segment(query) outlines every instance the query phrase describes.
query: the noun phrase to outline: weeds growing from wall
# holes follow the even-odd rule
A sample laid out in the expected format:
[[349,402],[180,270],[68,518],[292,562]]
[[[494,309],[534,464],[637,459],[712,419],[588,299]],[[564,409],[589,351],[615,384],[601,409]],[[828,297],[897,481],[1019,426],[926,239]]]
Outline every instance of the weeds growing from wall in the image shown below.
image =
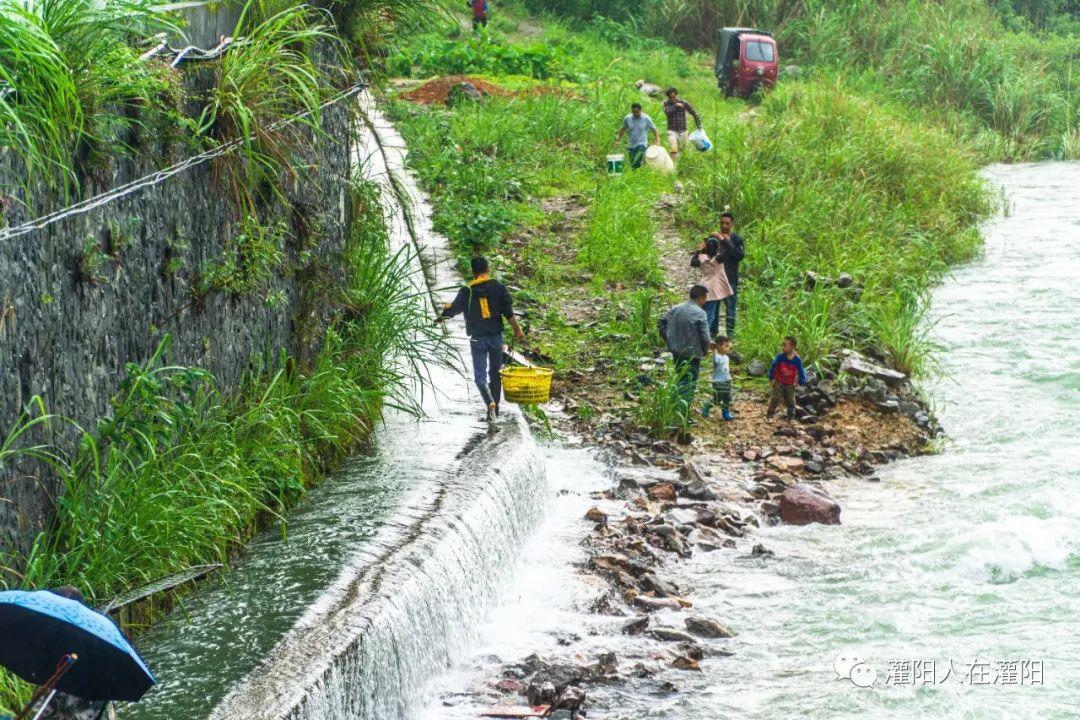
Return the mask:
[[[418,415],[425,366],[449,362],[451,355],[442,331],[432,324],[428,307],[414,296],[412,256],[389,249],[377,193],[371,184],[354,187],[354,231],[338,264],[345,272],[345,284],[327,287],[325,297],[338,311],[310,368],[280,354],[258,357],[241,392],[225,397],[208,371],[169,364],[168,340],[146,364],[130,364],[113,402],[112,413],[92,428],[77,429],[81,442],[66,451],[51,445],[46,431],[66,422],[48,415],[37,400],[0,445],[0,468],[28,457],[51,465],[64,483],[53,526],[36,540],[27,558],[0,558],[0,585],[41,588],[73,583],[95,601],[105,601],[129,589],[194,565],[225,561],[262,523],[276,519],[328,470],[368,439],[387,405]],[[21,686],[0,672],[0,708],[14,705]]]

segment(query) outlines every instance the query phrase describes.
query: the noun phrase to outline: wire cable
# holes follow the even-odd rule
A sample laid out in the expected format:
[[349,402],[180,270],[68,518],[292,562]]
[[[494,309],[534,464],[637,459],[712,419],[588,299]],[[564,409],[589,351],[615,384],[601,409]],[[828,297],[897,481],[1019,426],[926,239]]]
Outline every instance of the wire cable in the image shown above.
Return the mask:
[[[193,156],[173,165],[137,179],[90,198],[16,226],[0,230],[0,242],[10,240],[47,227],[69,217],[87,213],[113,201],[160,183],[187,170],[236,151],[245,144],[246,139],[241,138],[217,146],[199,155]],[[319,105],[319,112],[344,100],[352,98],[368,87],[368,83],[358,83]],[[269,126],[268,131],[276,131],[312,115],[316,111],[310,110],[277,120]]]

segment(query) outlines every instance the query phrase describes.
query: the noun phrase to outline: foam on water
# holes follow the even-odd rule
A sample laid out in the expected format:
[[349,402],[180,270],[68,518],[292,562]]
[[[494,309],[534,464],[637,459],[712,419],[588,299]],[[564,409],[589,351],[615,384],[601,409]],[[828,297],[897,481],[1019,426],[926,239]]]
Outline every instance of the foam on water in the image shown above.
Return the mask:
[[[898,462],[882,470],[880,484],[851,479],[834,482],[832,490],[843,507],[842,527],[765,527],[752,539],[776,551],[776,558],[751,557],[747,545],[734,552],[699,553],[682,566],[681,582],[694,588],[695,610],[727,620],[740,634],[726,645],[736,656],[704,660],[701,673],[665,673],[681,692],[657,695],[646,686],[594,690],[591,716],[675,720],[762,718],[1075,718],[1080,716],[1080,376],[1076,314],[1080,297],[1080,163],[997,166],[986,171],[988,182],[1006,187],[1011,213],[988,224],[985,257],[966,267],[935,292],[933,337],[941,344],[942,375],[926,382],[950,438],[941,454]],[[571,625],[580,628],[579,655],[612,650],[626,657],[646,651],[635,638],[605,639],[604,621],[570,598],[558,597],[524,634],[527,647],[543,648],[546,638]],[[485,645],[434,686],[430,702],[415,718],[465,718],[476,709],[446,708],[438,701],[451,687],[483,686],[501,667],[493,658],[516,659],[523,651],[521,639]],[[1042,685],[970,682],[972,664],[988,663],[992,680],[1001,661],[1042,662]],[[858,653],[877,673],[877,682],[868,689],[836,677],[832,662],[843,651]],[[890,681],[890,668],[907,660],[935,661],[944,681],[919,686]]]

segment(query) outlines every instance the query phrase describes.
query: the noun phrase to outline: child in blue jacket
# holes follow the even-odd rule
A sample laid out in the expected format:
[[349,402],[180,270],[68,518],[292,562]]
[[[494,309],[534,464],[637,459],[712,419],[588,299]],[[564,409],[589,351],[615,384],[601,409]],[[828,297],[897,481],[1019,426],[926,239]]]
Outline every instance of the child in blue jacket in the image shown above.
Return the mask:
[[788,419],[794,419],[796,412],[796,385],[806,385],[805,371],[800,356],[796,353],[797,341],[793,336],[785,336],[782,342],[782,352],[775,357],[769,372],[769,377],[772,383],[772,393],[766,416],[770,420],[782,400],[786,404]]

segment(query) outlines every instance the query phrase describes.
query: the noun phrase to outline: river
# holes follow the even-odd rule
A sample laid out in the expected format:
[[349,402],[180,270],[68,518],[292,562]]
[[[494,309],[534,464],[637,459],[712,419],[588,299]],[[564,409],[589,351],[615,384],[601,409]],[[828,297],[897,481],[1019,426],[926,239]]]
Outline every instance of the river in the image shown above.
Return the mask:
[[[939,345],[940,372],[926,383],[948,437],[939,454],[906,460],[882,469],[879,483],[854,478],[833,483],[830,490],[843,506],[843,526],[765,527],[753,537],[777,553],[773,558],[752,557],[745,551],[696,554],[675,579],[692,588],[696,609],[728,621],[740,634],[725,644],[732,656],[705,659],[701,673],[666,672],[678,691],[657,693],[655,682],[595,690],[590,717],[680,720],[748,718],[1078,718],[1080,712],[1080,357],[1073,348],[1080,297],[1080,163],[995,166],[984,172],[992,186],[1004,186],[1010,212],[987,224],[984,257],[960,269],[934,293],[932,336]],[[556,652],[560,638],[575,632],[582,659],[613,650],[623,658],[648,657],[647,641],[612,637],[612,621],[586,612],[589,586],[570,569],[559,571],[538,556],[570,561],[579,555],[572,526],[553,524],[527,555],[501,606],[479,632],[472,652],[428,687],[428,703],[413,716],[426,720],[476,717],[474,703],[453,693],[490,684],[502,661],[517,660],[533,651]],[[861,659],[862,686],[836,675],[837,657]]]
[[[1080,500],[1080,363],[1072,353],[1080,248],[1080,164],[991,167],[987,179],[1006,188],[1011,213],[988,224],[985,256],[959,271],[934,294],[932,334],[940,345],[941,374],[927,383],[949,437],[940,454],[895,463],[879,472],[880,483],[856,479],[833,482],[832,491],[844,508],[843,526],[764,527],[734,551],[699,553],[678,567],[676,580],[690,589],[697,611],[722,618],[739,632],[725,647],[732,655],[704,659],[701,673],[668,670],[660,677],[592,689],[591,716],[618,719],[897,717],[912,718],[1072,718],[1080,705]],[[490,702],[469,693],[492,684],[504,665],[536,652],[588,660],[614,650],[625,667],[656,652],[655,640],[620,635],[623,618],[595,615],[587,607],[603,587],[576,571],[592,493],[611,483],[587,447],[536,445],[518,418],[509,418],[491,435],[473,417],[477,407],[462,376],[439,372],[442,394],[428,396],[429,417],[421,422],[392,416],[377,437],[377,453],[356,460],[312,495],[291,519],[289,540],[270,530],[247,550],[231,575],[206,587],[140,642],[163,683],[144,702],[126,709],[125,718],[272,718],[464,720]],[[835,673],[837,657],[859,657],[863,688]],[[749,545],[761,541],[775,557],[750,556]],[[430,217],[421,212],[411,221],[430,236]],[[382,160],[400,170],[404,150]],[[445,264],[436,283],[452,282]],[[399,236],[406,220],[393,220]]]

